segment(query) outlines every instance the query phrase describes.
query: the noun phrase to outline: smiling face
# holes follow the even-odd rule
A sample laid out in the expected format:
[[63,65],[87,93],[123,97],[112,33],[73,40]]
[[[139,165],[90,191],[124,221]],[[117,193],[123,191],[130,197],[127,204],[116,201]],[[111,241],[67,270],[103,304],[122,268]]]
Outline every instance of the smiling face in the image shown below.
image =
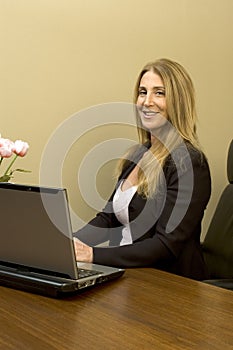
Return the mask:
[[151,134],[155,133],[162,127],[166,124],[167,120],[167,114],[165,93],[165,89],[162,80],[159,75],[150,70],[145,73],[142,77],[139,85],[137,102],[136,102],[138,109],[142,125],[146,130],[150,131]]

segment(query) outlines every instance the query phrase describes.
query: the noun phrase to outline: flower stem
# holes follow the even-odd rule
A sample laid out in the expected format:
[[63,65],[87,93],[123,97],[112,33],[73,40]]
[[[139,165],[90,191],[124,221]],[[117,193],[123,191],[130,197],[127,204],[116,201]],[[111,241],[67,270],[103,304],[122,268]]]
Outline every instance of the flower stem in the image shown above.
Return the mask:
[[5,175],[9,174],[8,173],[8,172],[17,158],[18,157],[17,153],[9,165],[4,174]]

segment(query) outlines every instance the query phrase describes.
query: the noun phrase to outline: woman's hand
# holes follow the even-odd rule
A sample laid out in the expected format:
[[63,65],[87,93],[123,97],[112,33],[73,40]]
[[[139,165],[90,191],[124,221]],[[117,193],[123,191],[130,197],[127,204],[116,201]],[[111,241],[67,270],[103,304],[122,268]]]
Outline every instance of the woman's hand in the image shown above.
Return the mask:
[[93,251],[92,247],[90,247],[85,244],[78,239],[74,237],[74,244],[75,250],[76,260],[80,262],[85,262],[92,263],[93,261]]

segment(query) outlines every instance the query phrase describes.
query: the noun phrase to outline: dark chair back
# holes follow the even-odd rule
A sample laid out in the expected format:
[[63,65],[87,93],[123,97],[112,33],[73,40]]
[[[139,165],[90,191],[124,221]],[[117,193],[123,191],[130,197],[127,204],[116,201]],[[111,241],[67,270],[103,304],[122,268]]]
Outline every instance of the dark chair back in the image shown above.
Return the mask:
[[210,279],[232,279],[229,283],[231,284],[231,288],[225,287],[231,289],[233,288],[233,140],[232,140],[228,151],[227,168],[227,176],[229,181],[220,198],[215,211],[209,227],[203,243],[203,251],[205,260],[209,271]]

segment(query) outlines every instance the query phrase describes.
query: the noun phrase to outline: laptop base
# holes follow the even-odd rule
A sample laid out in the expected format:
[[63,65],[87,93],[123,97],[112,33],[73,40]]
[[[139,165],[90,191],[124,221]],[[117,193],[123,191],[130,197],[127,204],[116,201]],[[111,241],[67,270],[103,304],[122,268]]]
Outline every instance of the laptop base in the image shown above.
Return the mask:
[[[92,269],[93,273],[90,277],[90,270],[83,270],[87,272],[89,276],[87,277],[80,278],[77,280],[48,275],[42,275],[38,273],[29,272],[20,274],[18,271],[14,272],[12,268],[0,265],[0,286],[7,287],[54,298],[60,298],[69,296],[74,295],[86,289],[89,289],[95,285],[110,281],[122,276],[125,271],[122,269],[115,269],[116,271],[108,275],[104,273],[97,271],[93,270]],[[103,267],[104,269],[108,269],[108,267]],[[87,264],[91,266],[93,264]],[[80,271],[83,269],[78,269]]]

